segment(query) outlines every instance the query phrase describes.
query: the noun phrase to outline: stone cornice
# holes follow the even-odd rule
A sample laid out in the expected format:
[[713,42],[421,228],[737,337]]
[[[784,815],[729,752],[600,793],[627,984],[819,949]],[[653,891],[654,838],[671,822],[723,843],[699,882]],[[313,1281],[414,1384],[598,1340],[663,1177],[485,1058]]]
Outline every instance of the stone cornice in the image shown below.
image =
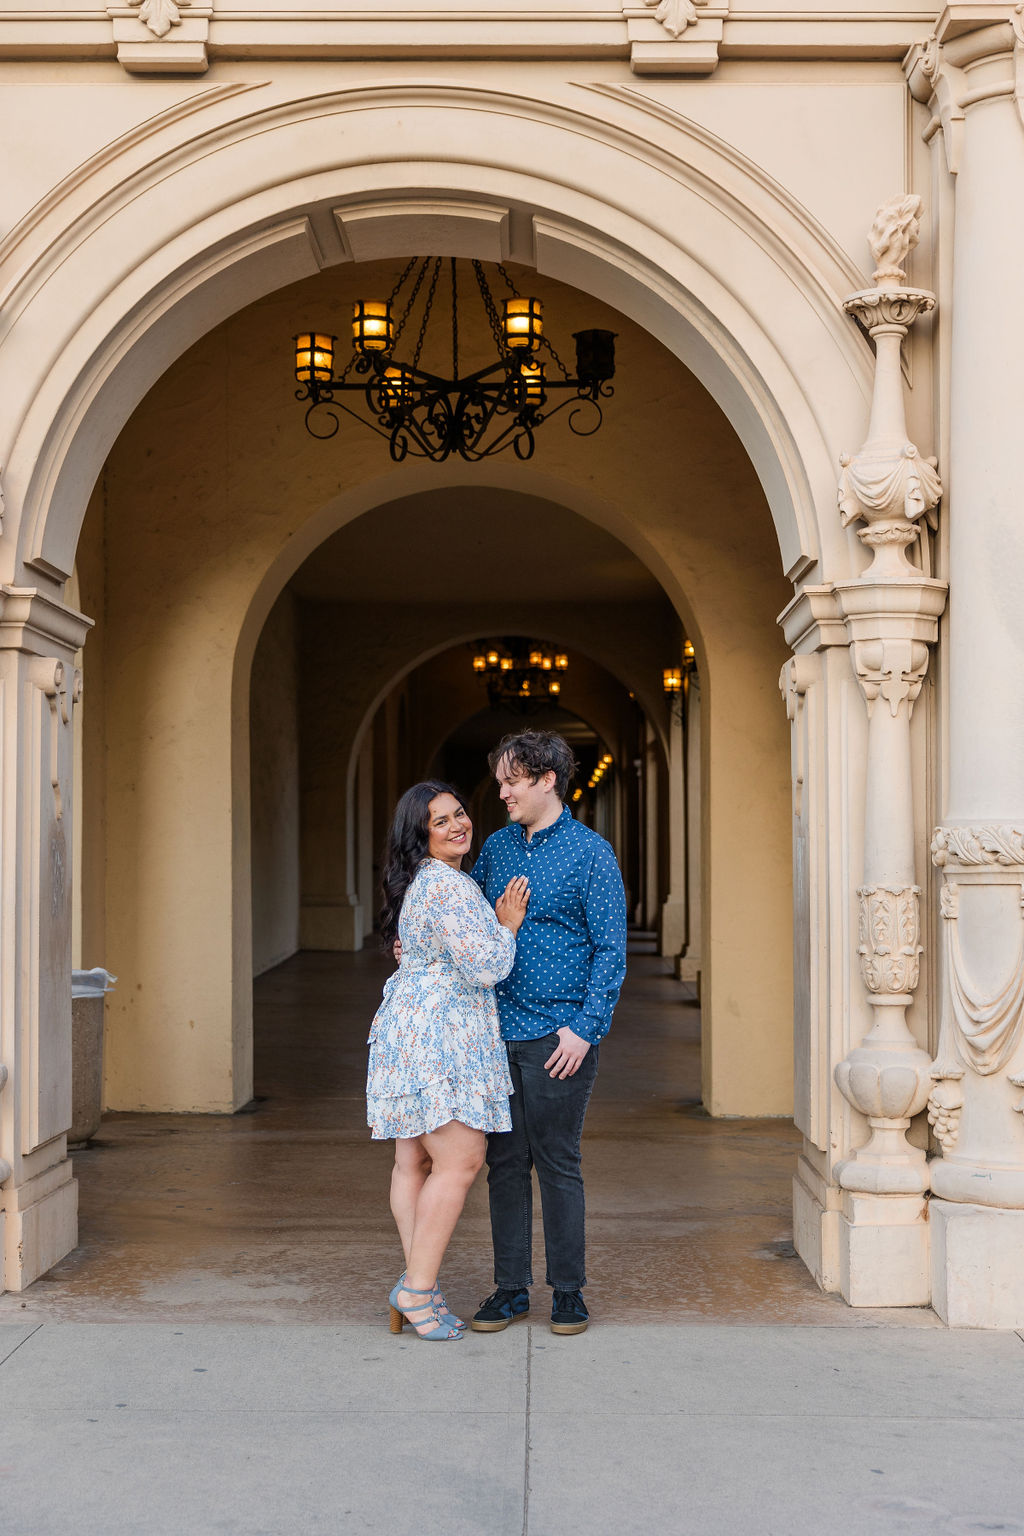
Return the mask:
[[721,4],[695,4],[696,19],[676,34],[656,18],[661,4],[560,5],[525,11],[500,8],[452,11],[412,5],[402,9],[242,10],[220,15],[201,0],[176,0],[167,30],[158,36],[140,16],[146,0],[98,9],[33,11],[9,8],[0,15],[0,59],[89,59],[118,57],[132,73],[201,73],[213,59],[598,59],[623,59],[636,74],[710,74],[720,58],[831,58],[900,60],[932,27],[935,13],[925,8],[818,10],[731,11]]
[[967,0],[945,7],[927,41],[911,46],[903,65],[911,94],[934,113],[923,134],[927,142],[941,132],[949,171],[954,174],[960,169],[966,113],[977,104],[1003,98],[1015,99],[1021,124],[1024,128],[1024,12],[1018,0],[1002,4],[971,3]]
[[831,646],[846,646],[850,641],[837,600],[835,587],[831,585],[809,585],[802,588],[777,618],[787,642],[793,651],[801,654],[826,649]]
[[0,584],[0,650],[17,650],[38,655],[48,655],[56,649],[72,653],[81,647],[94,621],[35,588],[21,588]]

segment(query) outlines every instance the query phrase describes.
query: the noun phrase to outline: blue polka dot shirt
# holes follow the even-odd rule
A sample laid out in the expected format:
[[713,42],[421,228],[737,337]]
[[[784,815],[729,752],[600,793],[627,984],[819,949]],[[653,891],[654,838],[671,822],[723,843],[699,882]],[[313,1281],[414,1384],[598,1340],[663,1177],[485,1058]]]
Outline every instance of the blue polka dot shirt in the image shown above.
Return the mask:
[[518,935],[515,962],[510,975],[496,987],[502,1038],[506,1040],[538,1039],[566,1025],[593,1045],[607,1034],[626,970],[626,901],[621,875],[611,846],[564,807],[558,820],[527,839],[521,827],[511,824],[489,836],[471,873],[493,906],[511,878],[527,875],[531,892],[526,916]]

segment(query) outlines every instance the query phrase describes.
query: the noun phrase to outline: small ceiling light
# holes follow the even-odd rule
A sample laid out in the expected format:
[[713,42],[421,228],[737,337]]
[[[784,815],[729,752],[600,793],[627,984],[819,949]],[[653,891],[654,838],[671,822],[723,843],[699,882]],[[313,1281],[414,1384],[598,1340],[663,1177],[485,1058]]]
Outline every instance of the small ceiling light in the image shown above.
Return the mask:
[[610,753],[605,753],[600,760],[602,765],[606,767],[610,766],[614,760]]
[[500,670],[504,672],[510,672],[514,670],[514,659],[509,656],[502,656],[499,663]]
[[537,668],[542,667],[543,657],[543,652],[539,649],[532,649],[529,653],[529,666]]
[[475,654],[472,661],[473,671],[480,673],[486,672],[487,667],[487,657],[483,654]]
[[551,679],[548,684],[548,691],[549,695],[556,696],[560,694],[561,688],[561,683],[556,679]]
[[335,336],[321,333],[301,333],[295,337],[295,376],[297,381],[307,385],[312,382],[324,383],[331,379],[333,373]]
[[568,668],[568,656],[564,653],[557,653],[554,659],[555,668],[563,671]]
[[486,662],[489,667],[497,667],[499,664],[499,654],[497,650],[491,649],[486,654]]
[[516,296],[503,301],[502,333],[506,348],[516,351],[533,351],[540,342],[543,332],[542,302],[535,298]]
[[572,797],[573,802],[576,803],[582,798],[583,792],[581,788],[577,787],[574,791]]
[[394,328],[391,313],[390,300],[357,300],[353,308],[352,336],[355,349],[363,354],[389,351],[394,342]]
[[663,669],[663,688],[666,695],[670,696],[680,693],[682,688],[682,673],[680,667],[672,667]]

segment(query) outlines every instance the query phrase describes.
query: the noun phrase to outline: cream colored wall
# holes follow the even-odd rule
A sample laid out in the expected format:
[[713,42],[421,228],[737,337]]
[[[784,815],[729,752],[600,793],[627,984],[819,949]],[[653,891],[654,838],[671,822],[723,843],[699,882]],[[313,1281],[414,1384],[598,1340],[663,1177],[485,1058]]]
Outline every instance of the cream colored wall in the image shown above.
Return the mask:
[[299,947],[299,751],[295,601],[286,589],[268,619],[254,654],[250,698],[251,770],[253,949],[253,975],[258,975],[295,953]]
[[77,802],[81,864],[75,880],[81,906],[76,930],[80,937],[81,964],[85,969],[100,965],[118,975],[117,955],[107,952],[105,882],[107,825],[106,820],[106,603],[105,498],[103,481],[93,488],[77,553],[78,596],[83,610],[95,621],[81,660],[83,674],[81,775]]

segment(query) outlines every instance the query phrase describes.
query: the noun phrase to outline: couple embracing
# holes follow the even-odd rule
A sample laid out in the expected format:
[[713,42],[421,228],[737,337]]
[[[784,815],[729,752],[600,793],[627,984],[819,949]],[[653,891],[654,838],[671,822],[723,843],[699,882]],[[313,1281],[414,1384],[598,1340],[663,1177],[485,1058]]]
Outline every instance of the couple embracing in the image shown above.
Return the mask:
[[475,1331],[497,1332],[530,1309],[533,1168],[541,1194],[552,1332],[574,1334],[587,1328],[583,1183],[580,1168],[580,1136],[598,1065],[598,1043],[608,1031],[625,972],[626,911],[622,880],[612,849],[604,839],[574,819],[564,802],[576,763],[566,741],[550,732],[528,731],[505,738],[488,758],[510,823],[488,839],[470,875],[461,869],[473,838],[471,821],[461,797],[447,785],[429,781],[408,790],[398,803],[385,855],[382,935],[400,959],[371,1028],[367,1099],[372,1138],[396,1140],[390,1202],[407,1267],[390,1294],[392,1332],[400,1332],[407,1319],[422,1338],[455,1342],[466,1324],[449,1309],[437,1277],[469,1189],[487,1156],[495,1289],[469,1324]]

